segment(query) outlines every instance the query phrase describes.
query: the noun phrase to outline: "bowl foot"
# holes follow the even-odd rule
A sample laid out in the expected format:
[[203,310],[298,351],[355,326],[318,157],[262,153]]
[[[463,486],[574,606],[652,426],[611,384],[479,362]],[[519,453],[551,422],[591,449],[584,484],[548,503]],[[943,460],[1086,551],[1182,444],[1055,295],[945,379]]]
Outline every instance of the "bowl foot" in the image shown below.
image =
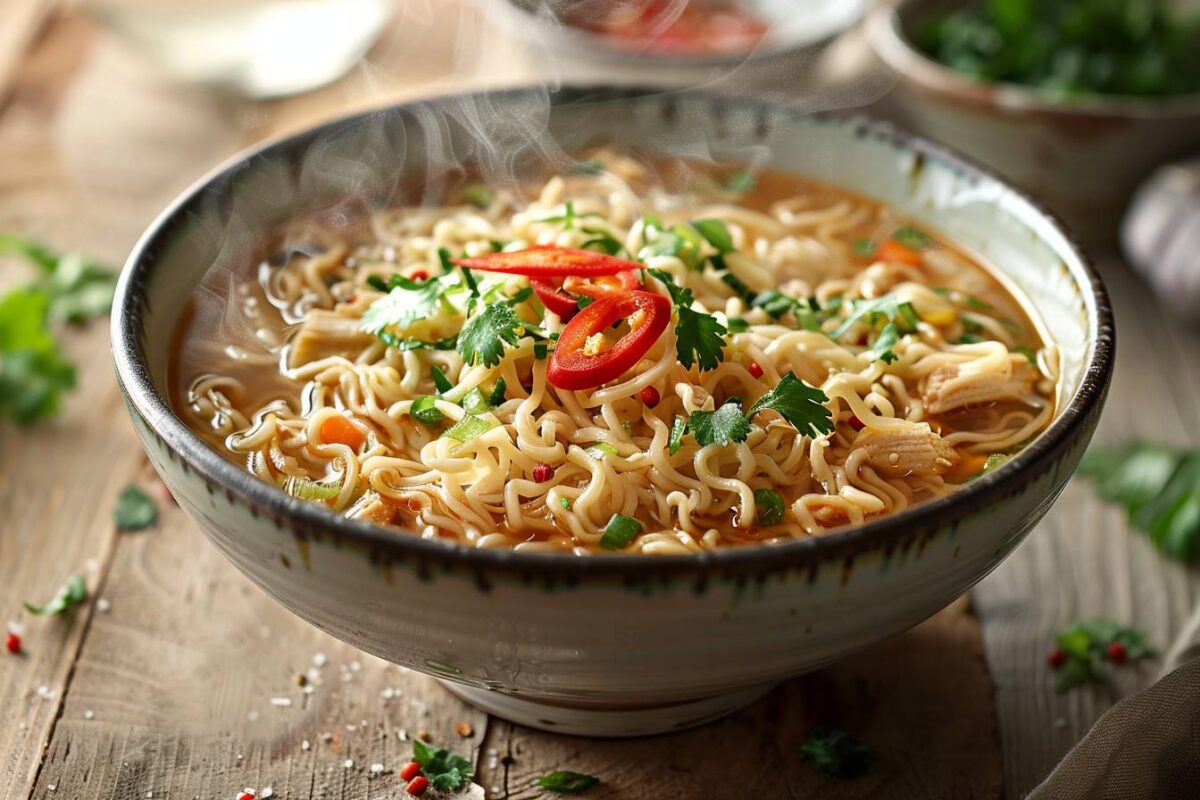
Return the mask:
[[707,723],[738,710],[766,694],[774,685],[755,686],[712,697],[666,705],[612,708],[576,707],[559,703],[550,703],[446,681],[439,681],[452,693],[483,711],[521,725],[560,734],[609,738],[641,736],[674,732]]

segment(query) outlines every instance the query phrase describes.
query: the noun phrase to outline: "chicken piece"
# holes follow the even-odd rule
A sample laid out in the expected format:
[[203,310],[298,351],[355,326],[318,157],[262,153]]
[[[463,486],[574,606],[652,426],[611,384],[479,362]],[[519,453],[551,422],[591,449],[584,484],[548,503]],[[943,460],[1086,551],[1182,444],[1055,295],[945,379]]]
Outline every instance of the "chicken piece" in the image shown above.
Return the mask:
[[957,459],[957,455],[952,447],[926,423],[903,422],[879,428],[867,428],[858,435],[853,444],[857,448],[865,448],[868,452],[868,461],[875,470],[886,477],[896,478],[914,475],[928,477],[942,474],[952,466]]
[[388,502],[375,492],[371,491],[365,494],[345,513],[348,518],[375,523],[379,525],[391,525],[395,519],[397,509],[393,504]]
[[359,329],[359,318],[345,316],[329,311],[314,309],[309,312],[308,317],[292,340],[289,366],[293,368],[331,356],[355,357],[375,340],[374,336]]
[[966,372],[959,366],[950,365],[939,367],[930,373],[921,387],[921,394],[927,414],[939,414],[964,407],[1006,400],[1016,400],[1033,392],[1033,385],[1039,374],[1029,363],[1022,363],[1010,371]]

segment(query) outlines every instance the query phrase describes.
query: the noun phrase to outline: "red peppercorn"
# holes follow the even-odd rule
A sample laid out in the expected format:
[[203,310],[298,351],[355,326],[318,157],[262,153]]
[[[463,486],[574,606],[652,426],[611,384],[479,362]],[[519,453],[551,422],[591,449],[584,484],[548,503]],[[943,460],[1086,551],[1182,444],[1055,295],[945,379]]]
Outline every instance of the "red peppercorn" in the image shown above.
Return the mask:
[[256,796],[252,793],[248,792],[244,792],[239,794],[237,800],[256,800]]
[[6,638],[5,645],[8,652],[15,655],[20,653],[21,649],[21,637],[15,633],[9,632]]
[[414,761],[410,761],[401,768],[399,772],[399,777],[405,781],[409,781],[418,776],[421,772],[421,767],[419,763]]
[[551,465],[544,463],[538,463],[533,470],[533,478],[536,482],[540,483],[548,481],[554,476],[554,469]]
[[851,415],[848,420],[848,424],[856,431],[860,431],[865,428],[865,424],[855,415]]
[[640,395],[641,402],[647,407],[652,408],[657,406],[661,399],[659,391],[653,386],[646,386],[641,390]]
[[411,795],[418,796],[425,792],[429,785],[428,779],[422,775],[421,774],[409,781],[406,787],[407,792]]
[[752,361],[748,364],[747,368],[752,377],[759,379],[764,375],[764,371],[761,365],[757,361]]
[[411,273],[410,279],[416,281],[423,281],[428,279],[429,275],[427,271],[422,269],[418,269]]
[[1066,659],[1065,653],[1060,648],[1055,648],[1048,654],[1047,659],[1048,663],[1052,668],[1057,669],[1065,663]]
[[1126,646],[1120,642],[1113,641],[1107,646],[1106,653],[1108,660],[1114,664],[1120,665],[1126,662],[1128,654]]

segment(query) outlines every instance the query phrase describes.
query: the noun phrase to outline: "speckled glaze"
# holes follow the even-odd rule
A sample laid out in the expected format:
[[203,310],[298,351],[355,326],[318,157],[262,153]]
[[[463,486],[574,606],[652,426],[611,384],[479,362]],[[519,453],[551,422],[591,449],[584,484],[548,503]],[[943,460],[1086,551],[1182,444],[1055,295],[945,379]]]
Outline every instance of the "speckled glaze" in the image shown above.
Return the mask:
[[868,18],[867,33],[874,50],[895,75],[898,82],[891,98],[896,113],[914,132],[948,144],[990,166],[1059,213],[1086,242],[1109,244],[1116,241],[1120,218],[1137,185],[1156,166],[1168,160],[1193,153],[1200,144],[1200,94],[1165,98],[1109,97],[1078,98],[1066,102],[1042,90],[1011,84],[987,83],[968,78],[928,58],[910,45],[910,36],[933,12],[964,5],[965,0],[900,0],[893,6],[881,6]]
[[[554,92],[517,90],[437,99],[369,112],[266,145],[227,164],[186,193],[156,221],[132,253],[118,287],[112,334],[117,374],[138,433],[152,462],[187,513],[236,566],[278,601],[325,631],[382,658],[443,678],[470,699],[517,722],[562,732],[625,736],[689,727],[729,711],[783,679],[824,665],[931,616],[993,569],[1047,510],[1066,482],[1092,435],[1110,379],[1114,344],[1111,314],[1099,279],[1059,225],[1029,200],[979,168],[884,125],[813,116],[700,94],[661,95],[626,89],[570,89]],[[831,181],[887,202],[997,264],[1002,278],[1033,307],[1064,354],[1058,416],[1049,428],[1010,462],[951,496],[820,538],[685,557],[598,556],[587,558],[476,550],[395,533],[289,497],[224,460],[188,430],[166,401],[166,363],[173,329],[201,275],[262,240],[266,231],[304,209],[338,203],[348,211],[387,202],[401,182],[437,195],[437,177],[451,164],[474,162],[495,180],[528,160],[560,163],[563,152],[601,141],[636,144],[659,151],[753,161]]]

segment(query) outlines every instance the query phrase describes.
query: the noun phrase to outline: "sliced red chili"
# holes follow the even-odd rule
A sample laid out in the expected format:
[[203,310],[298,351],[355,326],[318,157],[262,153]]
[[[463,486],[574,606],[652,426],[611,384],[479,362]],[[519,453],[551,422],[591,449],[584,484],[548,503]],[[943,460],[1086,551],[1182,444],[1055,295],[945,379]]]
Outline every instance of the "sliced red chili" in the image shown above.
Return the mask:
[[569,321],[579,309],[577,299],[563,290],[554,279],[543,279],[531,278],[530,283],[536,295],[546,308],[555,313],[562,321]]
[[611,276],[599,276],[592,278],[587,278],[573,275],[566,278],[562,288],[567,292],[596,299],[600,299],[611,294],[629,291],[640,288],[641,284],[633,270],[628,270]]
[[[595,387],[618,377],[633,366],[646,354],[668,325],[671,314],[671,303],[665,296],[643,291],[630,291],[605,297],[587,306],[563,329],[548,363],[547,378],[552,385],[564,390],[581,390]],[[589,338],[605,333],[611,325],[624,320],[629,320],[631,329],[607,349],[593,354],[585,353]]]
[[595,251],[544,245],[540,245],[517,251],[492,253],[481,257],[452,259],[453,264],[471,269],[542,278],[551,277],[615,275],[619,273],[642,268],[642,264],[617,258]]

